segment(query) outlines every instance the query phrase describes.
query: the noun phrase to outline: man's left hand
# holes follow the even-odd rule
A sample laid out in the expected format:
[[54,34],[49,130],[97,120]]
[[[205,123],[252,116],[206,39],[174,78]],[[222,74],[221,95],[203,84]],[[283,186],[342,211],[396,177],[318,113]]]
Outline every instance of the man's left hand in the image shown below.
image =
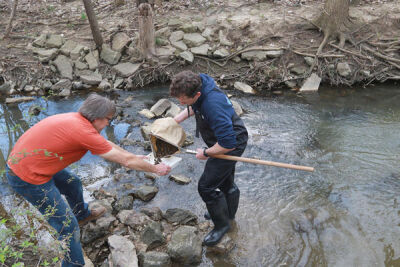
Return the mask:
[[197,148],[196,152],[197,150],[196,158],[200,160],[205,160],[209,158],[205,156],[204,155],[203,151],[204,149],[202,148]]

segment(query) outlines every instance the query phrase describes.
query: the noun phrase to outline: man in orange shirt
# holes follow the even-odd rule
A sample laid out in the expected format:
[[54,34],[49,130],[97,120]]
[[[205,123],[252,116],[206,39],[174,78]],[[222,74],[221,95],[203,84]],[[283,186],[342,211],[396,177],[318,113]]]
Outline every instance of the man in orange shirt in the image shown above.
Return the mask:
[[[84,202],[82,184],[79,178],[65,170],[67,166],[83,157],[87,151],[106,159],[120,164],[127,168],[155,173],[159,175],[165,175],[169,173],[171,168],[164,164],[153,165],[143,160],[145,156],[135,155],[106,140],[100,133],[112,120],[116,110],[113,102],[106,98],[96,94],[91,94],[84,102],[77,113],[69,113],[54,115],[42,120],[27,131],[20,137],[13,148],[7,161],[6,176],[12,188],[37,208],[42,214],[46,214],[46,218],[51,226],[55,228],[59,234],[59,240],[67,240],[68,248],[61,266],[66,267],[84,266],[83,252],[81,247],[79,226],[99,217],[106,211],[104,207],[89,210],[88,205]],[[69,205],[60,197],[62,193],[67,200]]]

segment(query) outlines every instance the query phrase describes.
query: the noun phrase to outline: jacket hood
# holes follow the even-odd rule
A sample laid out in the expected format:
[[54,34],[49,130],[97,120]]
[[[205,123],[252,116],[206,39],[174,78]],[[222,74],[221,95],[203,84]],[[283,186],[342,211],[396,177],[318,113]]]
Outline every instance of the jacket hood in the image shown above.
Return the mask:
[[215,83],[214,79],[206,74],[201,73],[200,76],[200,77],[202,81],[202,89],[201,93],[205,95],[206,95],[212,90],[216,87],[216,83]]

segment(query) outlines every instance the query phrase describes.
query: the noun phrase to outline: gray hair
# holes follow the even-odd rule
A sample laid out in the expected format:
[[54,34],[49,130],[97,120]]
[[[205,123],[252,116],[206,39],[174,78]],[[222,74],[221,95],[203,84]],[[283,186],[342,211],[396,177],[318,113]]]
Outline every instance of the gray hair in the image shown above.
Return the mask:
[[88,96],[88,97],[83,103],[79,109],[78,111],[80,114],[91,122],[92,122],[96,119],[101,119],[106,117],[110,115],[114,115],[116,111],[116,108],[114,102],[107,98],[94,93],[93,93]]

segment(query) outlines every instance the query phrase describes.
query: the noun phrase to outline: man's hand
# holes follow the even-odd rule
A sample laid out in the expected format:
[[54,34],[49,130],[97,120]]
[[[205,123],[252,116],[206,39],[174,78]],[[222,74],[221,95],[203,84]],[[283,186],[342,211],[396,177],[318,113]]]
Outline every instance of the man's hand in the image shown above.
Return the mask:
[[156,165],[155,164],[156,170],[155,174],[162,176],[166,175],[171,171],[171,167],[163,163],[161,163]]
[[203,151],[204,149],[202,148],[197,148],[196,152],[197,150],[196,158],[200,160],[205,160],[209,158],[205,156],[204,155]]

